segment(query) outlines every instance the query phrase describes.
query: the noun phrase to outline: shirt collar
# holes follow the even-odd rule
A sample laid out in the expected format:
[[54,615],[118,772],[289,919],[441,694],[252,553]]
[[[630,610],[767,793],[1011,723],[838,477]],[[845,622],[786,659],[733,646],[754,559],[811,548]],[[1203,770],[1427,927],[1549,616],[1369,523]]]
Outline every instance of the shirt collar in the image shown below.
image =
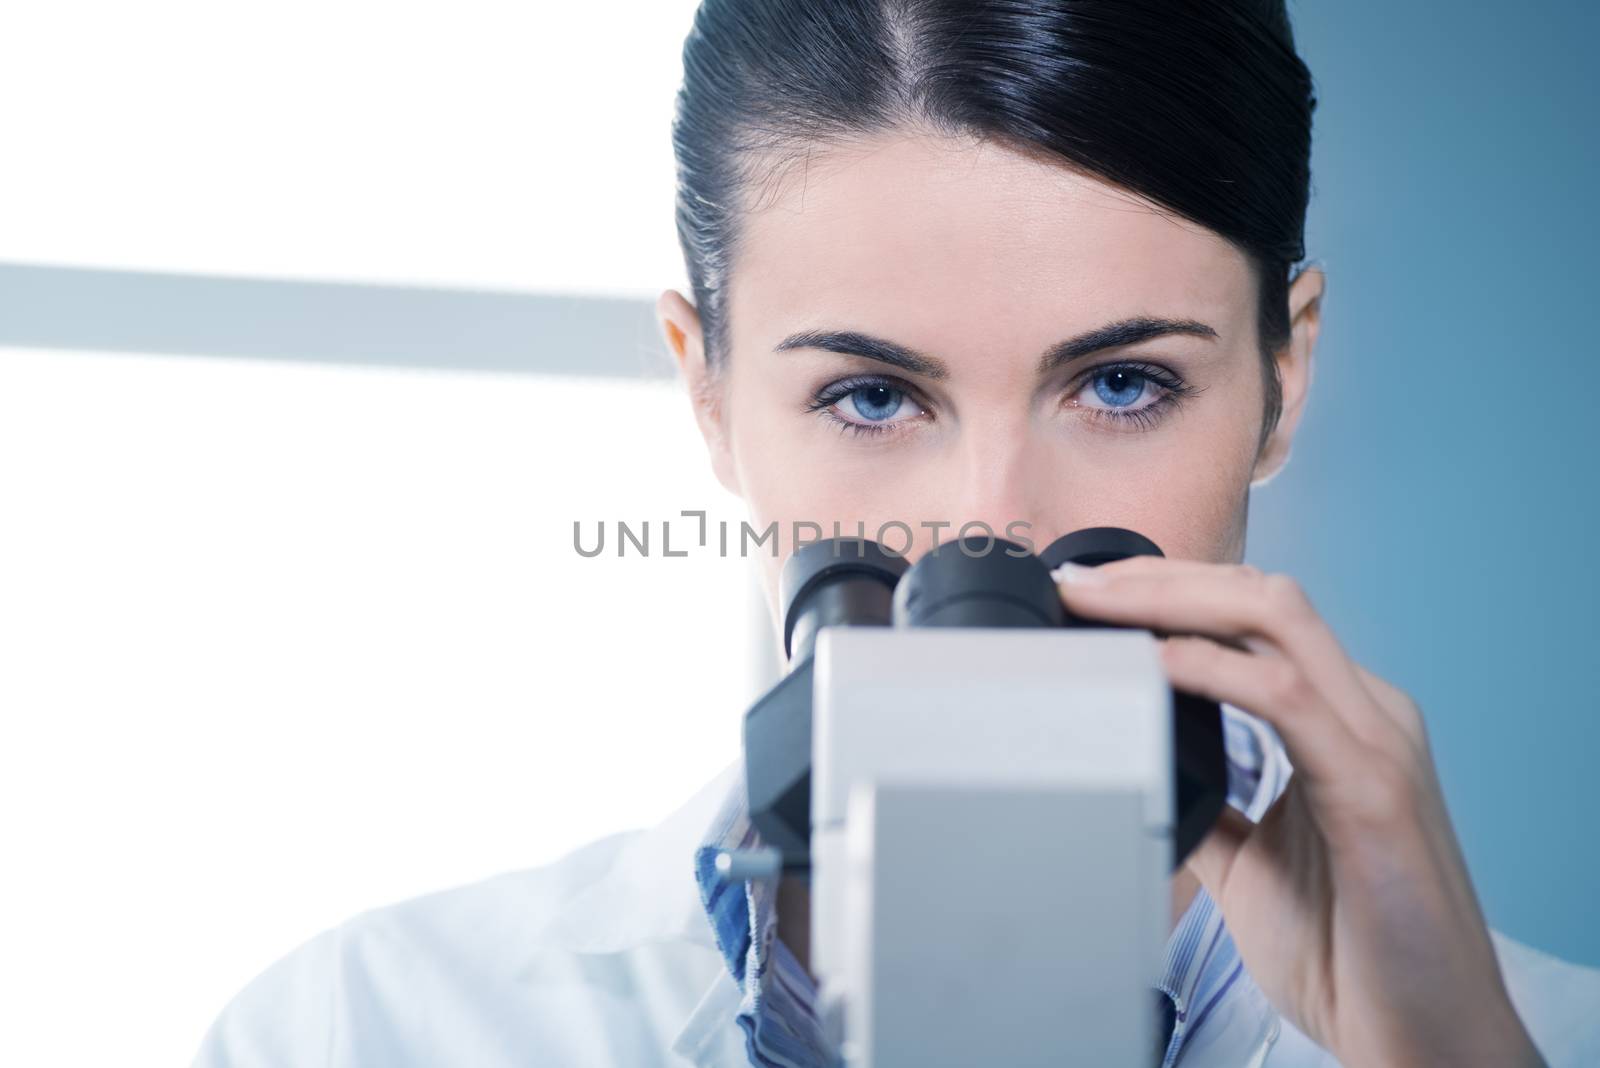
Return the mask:
[[[764,881],[723,882],[714,867],[721,850],[757,848],[762,842],[747,810],[742,765],[737,766],[694,854],[695,879],[704,916],[730,975],[740,992],[736,1014],[752,1063],[791,1066],[828,1065],[831,1047],[816,1016],[814,983],[778,937],[773,885]],[[1163,970],[1154,985],[1172,1000],[1175,1023],[1162,1065],[1172,1065],[1190,1035],[1196,1034],[1230,990],[1248,980],[1219,910],[1205,889],[1199,890],[1169,937]],[[1223,712],[1230,804],[1257,820],[1287,784],[1289,765],[1280,740],[1267,723],[1226,703]]]
[[777,935],[776,884],[765,881],[724,882],[715,870],[716,857],[721,850],[757,848],[762,841],[748,814],[742,769],[694,855],[695,878],[705,913],[729,973],[742,990],[735,1018],[745,1034],[747,1051],[753,1064],[798,1068],[833,1064],[833,1053],[817,1013],[815,983]]

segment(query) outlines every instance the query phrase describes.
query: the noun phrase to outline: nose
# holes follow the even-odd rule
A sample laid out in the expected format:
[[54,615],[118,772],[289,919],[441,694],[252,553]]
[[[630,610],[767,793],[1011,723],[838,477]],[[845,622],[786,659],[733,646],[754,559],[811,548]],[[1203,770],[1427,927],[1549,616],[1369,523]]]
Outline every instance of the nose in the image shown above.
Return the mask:
[[967,532],[980,536],[987,532],[1036,550],[1047,544],[1055,512],[1060,510],[1062,488],[1045,442],[1027,426],[1007,425],[965,435],[960,447],[960,457],[951,479],[954,492],[948,497],[953,509],[950,537],[960,537],[963,524],[974,524]]

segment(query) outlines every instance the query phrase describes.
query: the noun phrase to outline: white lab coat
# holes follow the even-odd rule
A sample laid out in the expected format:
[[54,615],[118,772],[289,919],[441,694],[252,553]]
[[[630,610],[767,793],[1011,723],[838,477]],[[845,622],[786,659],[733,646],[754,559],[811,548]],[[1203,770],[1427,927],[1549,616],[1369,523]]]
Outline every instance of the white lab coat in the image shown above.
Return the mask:
[[[743,1034],[735,1021],[741,993],[719,954],[691,871],[693,851],[740,772],[735,762],[655,828],[616,834],[589,843],[554,863],[362,914],[314,938],[269,968],[235,997],[207,1033],[194,1068],[530,1068],[633,1068],[748,1065]],[[1600,972],[1555,959],[1497,934],[1495,940],[1513,1001],[1553,1068],[1600,1067]],[[1180,1059],[1181,1068],[1329,1068],[1337,1063],[1276,1014],[1254,985],[1246,983],[1220,1006]]]

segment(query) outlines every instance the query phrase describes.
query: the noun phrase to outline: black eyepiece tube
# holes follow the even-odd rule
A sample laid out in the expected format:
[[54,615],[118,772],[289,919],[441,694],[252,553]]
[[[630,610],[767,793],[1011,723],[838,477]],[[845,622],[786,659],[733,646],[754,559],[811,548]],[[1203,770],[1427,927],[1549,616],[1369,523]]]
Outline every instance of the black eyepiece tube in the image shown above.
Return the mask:
[[891,592],[908,567],[907,561],[865,538],[836,538],[811,543],[793,551],[780,572],[780,600],[784,617],[784,645],[789,671],[745,713],[743,728],[747,801],[751,819],[768,846],[779,851],[784,872],[809,873],[814,646],[818,632],[825,626],[888,626],[891,620]]
[[1134,531],[1118,527],[1093,527],[1071,532],[1055,540],[1039,554],[1041,560],[1051,572],[1065,562],[1071,562],[1086,566],[1093,566],[1137,555],[1165,556],[1160,548],[1148,538]]
[[1008,540],[989,537],[969,537],[946,543],[923,555],[905,575],[894,594],[894,623],[899,626],[1010,627],[1062,627],[1065,609],[1049,572],[1033,554]]
[[784,650],[792,665],[811,656],[818,630],[827,625],[890,625],[892,612],[892,591],[909,566],[903,556],[890,553],[875,541],[859,538],[832,538],[808,544],[794,551],[786,561],[780,575],[780,598],[784,613]]

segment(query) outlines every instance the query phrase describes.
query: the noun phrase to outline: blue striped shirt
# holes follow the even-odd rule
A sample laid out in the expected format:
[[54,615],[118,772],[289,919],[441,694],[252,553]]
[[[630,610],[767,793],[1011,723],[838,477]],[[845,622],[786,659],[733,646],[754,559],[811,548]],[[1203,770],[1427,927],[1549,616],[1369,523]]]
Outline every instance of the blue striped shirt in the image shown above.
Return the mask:
[[[817,1015],[815,983],[777,934],[776,884],[758,881],[723,883],[715,869],[716,854],[725,849],[752,849],[762,842],[749,818],[743,780],[737,780],[695,853],[695,875],[707,916],[728,969],[743,992],[736,1019],[744,1033],[750,1063],[765,1068],[831,1068],[838,1063]],[[1162,973],[1154,984],[1170,1030],[1159,1064],[1169,1068],[1239,981],[1244,969],[1218,908],[1204,889],[1199,890],[1169,937]],[[1291,769],[1278,736],[1259,718],[1224,704],[1224,729],[1229,772],[1229,803],[1257,820],[1284,788]]]

